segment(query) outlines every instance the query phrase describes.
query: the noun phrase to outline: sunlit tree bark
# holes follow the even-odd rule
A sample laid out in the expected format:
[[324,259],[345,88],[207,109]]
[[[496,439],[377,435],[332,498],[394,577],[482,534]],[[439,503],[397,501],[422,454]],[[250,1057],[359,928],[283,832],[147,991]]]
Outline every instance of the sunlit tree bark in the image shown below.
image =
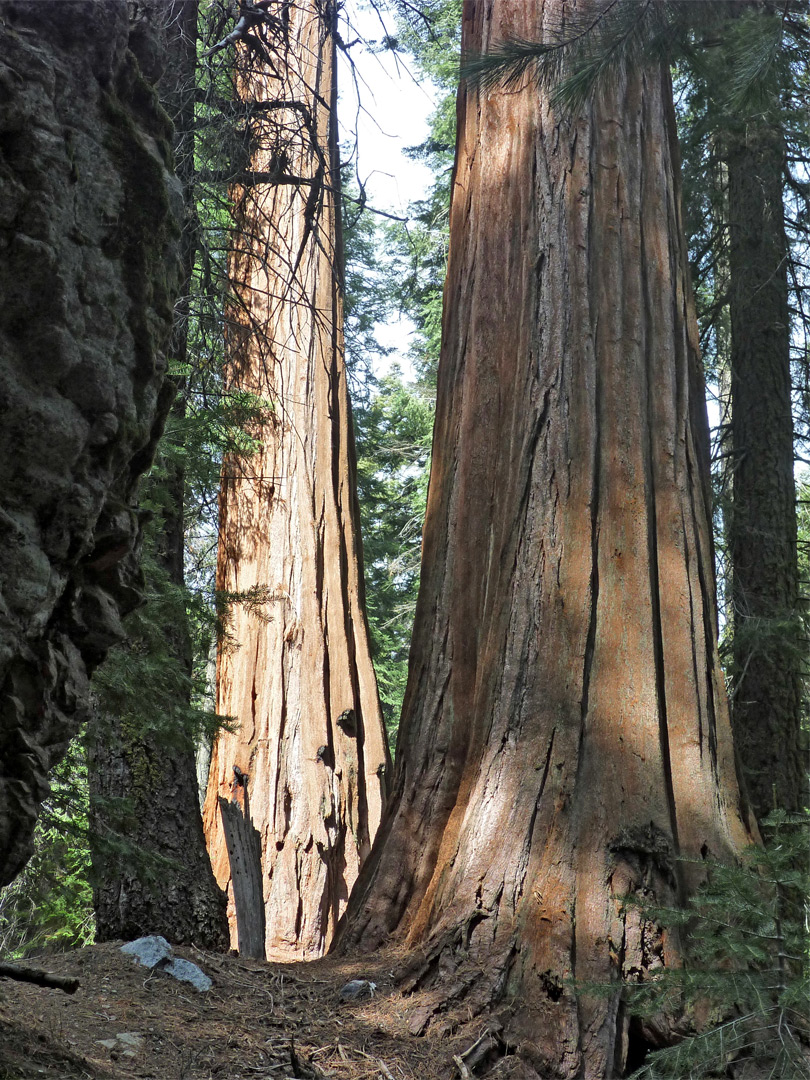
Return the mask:
[[[555,115],[535,85],[480,94],[462,85],[437,410],[420,591],[391,803],[340,932],[341,947],[375,948],[393,934],[412,948],[404,987],[422,991],[411,1028],[485,1011],[499,1021],[499,1050],[520,1055],[524,1077],[610,1077],[668,1036],[667,1025],[642,1024],[625,1016],[618,996],[575,996],[569,981],[635,978],[676,959],[676,944],[623,898],[629,893],[663,903],[685,896],[700,873],[676,863],[677,855],[729,858],[751,838],[740,808],[726,697],[717,654],[705,399],[682,227],[669,74],[655,67],[616,74],[613,84],[575,120]],[[559,0],[470,2],[464,4],[463,48],[475,53],[506,37],[541,41],[565,10]]]
[[230,798],[238,771],[246,776],[251,816],[261,835],[268,958],[313,958],[325,951],[379,823],[389,760],[370,655],[364,605],[352,426],[343,353],[341,252],[335,115],[334,4],[305,0],[279,9],[279,19],[255,29],[266,55],[240,44],[236,83],[247,120],[249,165],[232,189],[235,223],[230,259],[233,296],[227,329],[229,387],[265,399],[267,416],[250,428],[256,453],[225,461],[222,481],[218,587],[232,599],[217,675],[217,711],[235,718],[236,730],[221,735],[214,748],[204,819],[217,880],[228,886],[230,873],[217,799]]

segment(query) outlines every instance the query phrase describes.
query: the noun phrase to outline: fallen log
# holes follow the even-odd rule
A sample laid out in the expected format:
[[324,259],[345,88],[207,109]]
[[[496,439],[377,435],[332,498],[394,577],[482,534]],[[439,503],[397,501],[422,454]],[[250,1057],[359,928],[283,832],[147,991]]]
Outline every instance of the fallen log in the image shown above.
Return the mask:
[[0,976],[45,987],[59,989],[69,994],[74,994],[80,984],[80,980],[74,976],[63,976],[51,973],[41,969],[20,965],[0,962]]

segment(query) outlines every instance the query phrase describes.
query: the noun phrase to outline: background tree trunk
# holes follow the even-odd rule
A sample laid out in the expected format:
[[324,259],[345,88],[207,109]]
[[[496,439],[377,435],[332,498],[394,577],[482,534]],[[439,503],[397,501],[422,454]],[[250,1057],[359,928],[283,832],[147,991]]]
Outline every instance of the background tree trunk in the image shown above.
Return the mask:
[[[664,903],[683,896],[697,876],[674,862],[677,855],[729,857],[751,838],[741,813],[723,679],[718,662],[708,475],[708,427],[682,229],[671,88],[666,71],[620,72],[585,115],[569,122],[554,115],[533,83],[520,92],[461,93],[435,434],[419,598],[391,805],[340,932],[343,947],[375,948],[393,932],[412,946],[414,960],[404,986],[426,991],[412,1029],[421,1031],[437,1013],[503,1008],[504,1042],[520,1052],[529,1077],[620,1076],[626,1061],[668,1033],[638,1024],[631,1031],[619,998],[576,996],[566,979],[613,981],[640,976],[674,957],[674,943],[621,898],[629,893]],[[471,1],[464,6],[463,49],[475,53],[506,37],[543,40],[565,10],[557,0],[525,4]]]
[[784,142],[778,131],[753,120],[729,138],[728,163],[730,232],[731,394],[731,423],[733,458],[733,499],[729,531],[732,564],[733,632],[733,727],[749,794],[758,819],[777,806],[796,811],[806,806],[807,787],[804,757],[800,750],[801,684],[807,653],[798,608],[797,530],[790,362],[791,325],[788,304],[788,253],[783,208]]
[[[168,730],[165,716],[154,716],[147,731],[124,715],[97,715],[90,731],[88,760],[91,797],[91,842],[95,875],[94,900],[97,939],[102,941],[158,932],[172,942],[212,948],[226,948],[225,898],[215,882],[207,854],[200,815],[193,731]],[[190,290],[196,249],[196,232],[193,212],[194,153],[193,142],[197,32],[197,4],[191,0],[175,0],[170,4],[155,2],[145,5],[146,16],[138,26],[142,56],[166,63],[159,86],[162,102],[175,123],[176,170],[183,187],[186,210],[181,240],[184,280],[176,311],[171,353],[180,364],[186,363]],[[178,464],[167,462],[163,505],[158,512],[154,557],[179,596],[184,586],[184,475]],[[171,679],[180,712],[190,704],[192,657],[185,611],[175,606],[162,630],[169,645],[170,666],[179,668],[180,679]],[[104,846],[113,800],[126,800],[126,840],[142,854],[166,860],[165,864],[147,866],[127,852],[114,859]],[[185,413],[182,384],[172,408],[177,420]],[[149,646],[136,638],[123,647],[142,651]],[[162,70],[149,73],[157,80]]]
[[241,45],[236,85],[248,111],[252,154],[249,170],[277,180],[233,188],[235,231],[230,260],[234,299],[229,315],[227,380],[231,388],[263,397],[269,415],[249,431],[261,448],[251,456],[226,460],[221,491],[218,589],[244,597],[230,607],[227,639],[218,660],[217,712],[235,717],[237,730],[222,733],[214,746],[204,820],[214,870],[221,885],[229,885],[229,870],[217,799],[229,797],[235,767],[247,775],[252,818],[262,837],[268,959],[316,958],[326,949],[380,820],[388,756],[368,642],[355,485],[354,446],[343,353],[341,261],[334,70],[333,4],[306,0],[287,9],[288,19],[262,33],[279,76]]

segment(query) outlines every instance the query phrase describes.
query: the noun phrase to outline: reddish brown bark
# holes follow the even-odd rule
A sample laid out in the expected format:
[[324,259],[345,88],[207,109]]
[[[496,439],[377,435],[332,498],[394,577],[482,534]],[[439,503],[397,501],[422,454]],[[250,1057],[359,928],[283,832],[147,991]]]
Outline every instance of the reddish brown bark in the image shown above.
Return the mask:
[[[504,1044],[522,1055],[526,1076],[601,1078],[622,1073],[630,1029],[619,998],[576,996],[566,979],[620,982],[674,959],[673,942],[621,900],[628,892],[668,902],[692,887],[694,875],[675,862],[676,855],[728,857],[751,838],[741,813],[725,694],[717,657],[705,401],[682,231],[670,83],[664,70],[624,73],[575,121],[556,117],[533,84],[517,92],[461,90],[442,353],[420,593],[391,805],[342,926],[341,944],[370,949],[394,933],[412,946],[414,959],[406,987],[425,991],[414,1031],[456,1007],[467,1015],[501,1002]],[[470,1],[464,4],[463,48],[475,53],[508,36],[541,41],[549,19],[561,17],[561,2]]]
[[289,6],[287,24],[264,37],[280,78],[243,53],[238,81],[243,100],[261,103],[251,109],[252,169],[279,181],[235,189],[236,236],[230,262],[236,300],[230,312],[228,382],[269,402],[270,418],[250,430],[262,448],[250,458],[226,460],[222,482],[218,587],[230,593],[252,593],[261,602],[232,604],[230,634],[237,646],[220,651],[217,684],[217,711],[237,718],[237,731],[222,734],[214,748],[204,819],[214,869],[220,884],[229,885],[229,871],[217,799],[229,797],[235,766],[247,775],[252,819],[262,835],[267,957],[279,959],[318,957],[327,947],[380,820],[387,751],[370,653],[364,607],[353,437],[343,353],[336,127],[334,116],[334,8],[313,0]]

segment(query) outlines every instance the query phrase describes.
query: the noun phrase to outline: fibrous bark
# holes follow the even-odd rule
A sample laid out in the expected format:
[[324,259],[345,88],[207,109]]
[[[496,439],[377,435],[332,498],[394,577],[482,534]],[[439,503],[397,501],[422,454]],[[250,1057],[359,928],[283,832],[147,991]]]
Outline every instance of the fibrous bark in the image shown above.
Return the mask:
[[230,882],[217,798],[229,798],[237,768],[247,778],[252,818],[262,837],[268,958],[310,958],[326,950],[380,819],[388,759],[363,607],[362,560],[354,479],[354,445],[343,352],[341,247],[339,221],[333,25],[337,9],[330,3],[305,0],[280,11],[278,23],[258,28],[273,68],[253,49],[240,45],[236,85],[245,108],[255,183],[244,183],[244,166],[232,190],[236,226],[229,264],[234,296],[227,327],[227,384],[263,399],[268,415],[250,428],[261,449],[246,457],[231,456],[225,461],[220,501],[219,589],[231,597],[228,638],[218,657],[217,711],[236,719],[237,731],[221,733],[214,748],[204,819],[214,870],[221,885]]
[[[698,873],[675,862],[678,856],[730,858],[751,838],[742,817],[722,674],[718,663],[708,473],[708,427],[681,218],[670,81],[665,70],[620,71],[583,114],[569,120],[554,114],[533,82],[518,91],[478,93],[462,86],[436,419],[419,599],[391,801],[339,935],[342,947],[375,948],[393,933],[413,947],[405,988],[424,992],[412,1029],[419,1032],[443,1013],[458,1016],[501,1007],[500,1051],[520,1054],[525,1076],[605,1078],[623,1073],[632,1029],[620,1003],[619,983],[676,960],[677,944],[625,896],[667,903],[684,897]],[[565,13],[559,0],[471,2],[464,4],[463,49],[477,54],[499,39],[543,40]],[[633,1025],[634,1053],[667,1037],[667,1023]],[[570,979],[617,984],[615,995],[574,994]]]
[[134,496],[137,479],[149,463],[171,399],[162,387],[173,297],[178,285],[176,190],[168,170],[170,126],[139,66],[125,1],[45,3],[10,0],[0,6],[0,353],[0,399],[3,415],[0,451],[0,582],[0,884],[10,881],[28,859],[38,807],[48,792],[47,773],[87,715],[87,678],[110,646],[124,637],[121,616],[139,603],[141,582],[137,556],[141,527]]
[[791,386],[791,332],[788,302],[788,255],[783,202],[784,141],[778,130],[755,120],[729,136],[728,165],[731,344],[731,414],[733,497],[728,533],[732,568],[733,631],[733,725],[748,792],[759,819],[776,807],[799,812],[807,803],[807,776],[800,744],[802,679],[806,664],[806,643],[799,611],[796,504]]
[[[185,611],[179,603],[166,613],[160,630],[163,670],[158,676],[170,687],[154,714],[135,722],[129,715],[96,712],[89,732],[90,836],[95,876],[94,899],[97,941],[160,934],[172,943],[224,949],[228,941],[224,896],[214,880],[206,850],[199,805],[193,730],[181,731],[167,725],[164,709],[189,720],[192,673],[191,641]],[[196,248],[196,221],[193,204],[194,154],[193,128],[196,84],[197,0],[141,0],[136,30],[142,52],[151,62],[161,99],[174,124],[175,161],[185,206],[180,247],[183,274],[170,350],[178,366],[186,364],[190,291]],[[152,526],[152,555],[178,597],[184,597],[184,477],[182,468],[171,461],[165,464],[164,497]],[[119,827],[111,800],[126,800],[126,842],[143,855],[161,858],[162,864],[146,868],[132,857],[132,850],[114,857],[104,842],[106,833]],[[178,393],[171,413],[181,426],[185,407],[183,384],[174,380]],[[129,627],[130,640],[121,647],[147,654],[151,646]]]

